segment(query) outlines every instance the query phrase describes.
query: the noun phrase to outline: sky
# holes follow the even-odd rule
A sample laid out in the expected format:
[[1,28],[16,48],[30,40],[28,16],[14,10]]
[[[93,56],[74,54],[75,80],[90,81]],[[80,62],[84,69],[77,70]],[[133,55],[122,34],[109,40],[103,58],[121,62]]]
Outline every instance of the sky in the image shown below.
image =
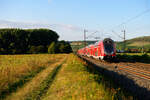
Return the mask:
[[150,0],[0,0],[0,28],[21,28],[25,29],[34,28],[47,28],[51,29],[55,31],[59,34],[60,38],[60,40],[64,40],[71,41],[83,40],[84,33],[83,33],[85,28],[87,30],[86,35],[88,38],[88,40],[95,40],[95,37],[99,37],[99,39],[103,39],[104,38],[109,37],[115,40],[116,41],[121,41],[123,36],[123,34],[122,30],[126,29],[126,39],[128,39],[141,36],[150,36]]

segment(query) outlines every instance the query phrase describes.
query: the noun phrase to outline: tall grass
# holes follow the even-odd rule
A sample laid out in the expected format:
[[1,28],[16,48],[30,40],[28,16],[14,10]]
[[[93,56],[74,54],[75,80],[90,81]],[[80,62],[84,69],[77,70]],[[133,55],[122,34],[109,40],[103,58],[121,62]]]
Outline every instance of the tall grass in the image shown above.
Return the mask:
[[48,67],[41,72],[36,75],[32,80],[28,82],[21,88],[20,88],[15,92],[8,96],[7,97],[5,100],[40,100],[42,96],[46,93],[46,91],[49,86],[50,83],[51,85],[54,79],[56,74],[58,73],[58,69],[60,69],[61,65],[66,57],[62,58],[64,59],[61,59],[53,64],[50,64],[49,67]]
[[146,63],[150,63],[150,54],[144,53],[127,53],[123,54],[124,53],[120,54],[117,54],[117,57],[119,61],[132,62],[139,62]]
[[[67,61],[62,67],[60,71],[50,88],[49,88],[47,93],[44,99],[42,100],[133,100],[132,96],[125,97],[124,93],[119,89],[121,88],[116,88],[116,89],[112,87],[113,88],[107,87],[109,86],[105,83],[109,83],[109,85],[113,85],[106,79],[104,79],[103,75],[98,74],[94,74],[90,72],[87,70],[87,66],[85,66],[86,63],[81,61],[80,59],[73,55],[70,55],[69,59]],[[108,81],[109,82],[104,82],[104,81]]]
[[1,99],[13,92],[14,92],[18,89],[17,88],[22,86],[31,79],[38,73],[44,69],[49,65],[64,57],[61,55],[1,55],[0,58],[0,99]]
[[[123,100],[133,100],[133,97],[127,94],[127,95],[118,87],[114,87],[112,81],[99,73],[97,73],[95,69],[90,69],[88,65],[83,61],[81,60],[76,56],[72,54],[68,55],[63,54],[59,55],[49,55],[45,54],[43,55],[17,55],[13,56],[9,55],[5,56],[0,56],[0,62],[1,60],[0,67],[0,99],[11,100],[69,100]],[[66,62],[62,64],[62,63],[66,57],[68,57],[67,58]]]

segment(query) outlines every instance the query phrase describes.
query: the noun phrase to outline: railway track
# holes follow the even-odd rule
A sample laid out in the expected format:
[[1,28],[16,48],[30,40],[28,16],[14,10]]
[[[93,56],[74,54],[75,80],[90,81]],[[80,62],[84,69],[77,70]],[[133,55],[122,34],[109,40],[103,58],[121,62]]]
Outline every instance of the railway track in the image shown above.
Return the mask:
[[141,66],[144,68],[140,68],[140,67],[142,64],[136,65],[136,63],[130,63],[120,62],[116,63],[112,62],[112,63],[104,61],[102,61],[98,60],[83,56],[79,56],[84,60],[91,66],[95,68],[101,73],[109,77],[110,78],[112,78],[117,85],[123,86],[125,90],[129,91],[135,95],[139,100],[150,100],[150,71],[149,64],[143,64],[144,65],[146,65],[146,69],[144,66]]
[[123,65],[125,64],[112,63],[114,64],[103,61],[101,61],[87,57],[82,57],[85,59],[97,65],[102,67],[103,65],[103,68],[110,69],[116,72],[121,72],[121,70],[124,74],[125,73],[129,75],[129,73],[132,78],[132,76],[135,77],[146,80],[146,81],[150,82],[150,71],[148,71],[141,69],[137,67],[137,68],[133,65],[127,65],[129,64]]
[[124,66],[126,65],[122,65],[117,68],[120,70],[122,70],[137,77],[150,81],[150,72],[148,71],[143,70],[136,68],[133,67],[128,65]]

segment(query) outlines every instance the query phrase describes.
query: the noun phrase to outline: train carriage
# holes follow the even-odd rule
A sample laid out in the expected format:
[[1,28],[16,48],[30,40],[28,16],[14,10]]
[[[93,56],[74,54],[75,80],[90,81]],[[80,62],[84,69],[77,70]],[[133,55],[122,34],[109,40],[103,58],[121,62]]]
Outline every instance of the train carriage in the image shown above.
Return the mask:
[[116,57],[116,46],[113,40],[109,38],[105,38],[104,40],[97,42],[95,44],[87,46],[87,47],[80,49],[78,53],[79,55],[83,55],[84,53],[84,56],[92,57],[98,59],[106,60],[107,59],[112,59]]

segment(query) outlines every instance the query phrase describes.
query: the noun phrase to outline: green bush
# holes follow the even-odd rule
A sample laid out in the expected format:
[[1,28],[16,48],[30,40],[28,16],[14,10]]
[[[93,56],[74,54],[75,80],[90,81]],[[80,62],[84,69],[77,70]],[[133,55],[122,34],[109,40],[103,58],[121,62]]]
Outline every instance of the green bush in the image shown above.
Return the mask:
[[51,54],[57,53],[56,52],[56,48],[55,50],[56,46],[55,48],[56,45],[55,42],[53,42],[49,45],[48,49],[48,53]]
[[141,55],[137,55],[123,54],[124,55],[119,54],[118,53],[117,58],[121,61],[136,62],[141,62],[146,63],[150,63],[150,56],[146,53]]
[[0,54],[18,54],[35,53],[47,53],[47,45],[51,44],[53,42],[57,42],[57,41],[59,37],[56,32],[53,31],[48,29],[30,29],[26,30],[20,29],[0,29]]

